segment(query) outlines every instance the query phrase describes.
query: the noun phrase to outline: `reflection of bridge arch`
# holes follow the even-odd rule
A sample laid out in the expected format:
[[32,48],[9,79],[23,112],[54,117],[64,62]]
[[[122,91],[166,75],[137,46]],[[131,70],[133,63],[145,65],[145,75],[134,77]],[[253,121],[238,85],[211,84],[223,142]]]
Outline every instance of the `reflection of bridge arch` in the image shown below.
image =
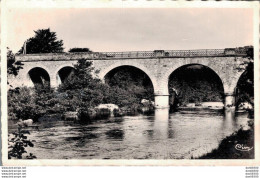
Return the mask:
[[105,80],[105,76],[111,71],[119,67],[130,66],[130,67],[134,67],[140,70],[146,74],[151,81],[151,82],[153,86],[154,90],[156,90],[157,84],[156,78],[152,73],[152,71],[150,71],[145,67],[139,64],[134,64],[131,62],[119,62],[121,63],[117,63],[110,66],[100,71],[98,75],[100,79],[104,81]]
[[50,76],[49,74],[44,68],[40,67],[33,67],[35,68],[31,68],[28,72],[27,75],[29,79],[32,83],[30,84],[33,84],[35,86],[42,86],[40,87],[46,86],[50,87]]

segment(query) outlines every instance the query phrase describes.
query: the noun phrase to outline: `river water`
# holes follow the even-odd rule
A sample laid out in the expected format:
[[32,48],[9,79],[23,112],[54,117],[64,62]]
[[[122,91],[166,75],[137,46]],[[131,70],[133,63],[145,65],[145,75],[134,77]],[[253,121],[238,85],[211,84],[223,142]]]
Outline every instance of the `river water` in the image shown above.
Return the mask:
[[211,151],[213,149],[217,148],[221,140],[236,131],[242,126],[247,126],[248,117],[246,113],[239,113],[235,115],[234,112],[222,112],[206,110],[198,111],[177,112],[170,115],[167,109],[156,110],[154,115],[148,116],[141,115],[135,116],[113,117],[106,120],[100,120],[88,125],[82,125],[64,121],[41,123],[39,131],[33,130],[29,136],[29,140],[33,140],[34,148],[27,148],[28,153],[33,153],[39,159],[188,159],[200,156]]

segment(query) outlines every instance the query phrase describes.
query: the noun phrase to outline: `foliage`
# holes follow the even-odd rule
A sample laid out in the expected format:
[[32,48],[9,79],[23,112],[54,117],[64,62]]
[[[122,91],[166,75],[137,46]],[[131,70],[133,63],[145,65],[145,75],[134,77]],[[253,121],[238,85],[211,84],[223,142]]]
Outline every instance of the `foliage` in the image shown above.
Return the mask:
[[15,56],[12,51],[8,48],[7,49],[7,71],[8,75],[12,75],[17,76],[20,69],[22,69],[22,65],[24,65],[20,62],[15,60]]
[[49,85],[41,86],[36,85],[35,88],[29,88],[25,87],[13,89],[8,91],[8,114],[10,119],[32,119],[36,122],[40,117],[51,114],[62,114],[67,111],[75,111],[79,108],[87,108],[96,106],[103,101],[103,95],[105,88],[100,87],[104,85],[97,79],[93,78],[90,73],[92,69],[89,63],[85,63],[81,61],[79,64],[83,67],[81,68],[76,67],[75,73],[77,74],[73,78],[73,80],[69,80],[62,85],[57,91],[49,88]]
[[[44,115],[55,114],[61,114],[66,111],[65,107],[62,103],[61,105],[63,98],[53,89],[48,88],[50,87],[42,87],[44,88],[40,88],[36,89],[33,98],[34,96],[34,103],[36,107],[36,113],[38,116],[38,118],[44,116]],[[34,120],[37,120],[37,118],[34,118]]]
[[9,134],[8,137],[8,159],[13,159],[11,158],[20,159],[24,158],[29,159],[33,159],[37,157],[31,153],[29,155],[23,156],[25,152],[27,154],[26,147],[29,147],[27,146],[33,147],[34,145],[31,141],[26,138],[28,137],[24,135],[26,134],[21,133],[21,128],[20,128],[18,133],[14,132],[13,134]]
[[251,46],[244,48],[246,49],[247,57],[248,60],[243,62],[237,69],[239,71],[243,71],[243,73],[238,82],[237,87],[237,104],[239,104],[243,102],[247,102],[254,106],[254,54],[253,47]]
[[149,77],[143,72],[136,68],[132,67],[126,67],[120,68],[115,69],[107,74],[106,79],[106,81],[110,87],[116,90],[122,89],[120,90],[130,96],[129,100],[136,100],[132,102],[132,104],[136,103],[137,105],[143,99],[147,99],[152,101],[154,99],[153,86]]
[[50,114],[61,114],[66,111],[66,106],[64,103],[63,99],[58,93],[51,89],[47,88],[33,88],[21,87],[23,88],[18,88],[11,90],[8,91],[8,115],[9,119],[17,120],[18,119],[26,120],[27,119],[32,119],[36,121],[41,117]]
[[[136,74],[136,72],[117,71],[116,74],[106,81],[107,84],[101,82],[101,80],[93,77],[93,70],[92,63],[84,59],[80,59],[74,67],[74,77],[64,83],[60,86],[58,91],[65,93],[67,103],[70,103],[71,108],[68,110],[74,110],[74,112],[76,108],[92,108],[100,104],[112,103],[117,105],[121,107],[125,106],[136,109],[142,99],[148,96],[152,97],[151,91],[152,87],[146,90],[141,81],[143,77],[137,76],[131,76],[131,72],[132,73]],[[150,95],[146,94],[150,92]]]
[[99,79],[93,78],[92,73],[92,71],[95,69],[91,66],[93,62],[87,61],[84,59],[79,59],[77,63],[77,64],[74,65],[74,76],[69,80],[62,84],[60,88],[59,87],[59,91],[72,90],[85,88],[89,88],[93,87],[96,83],[100,83],[101,82]]
[[72,48],[68,51],[71,52],[93,52],[88,48]]
[[[141,99],[149,97],[152,98],[152,91],[153,91],[151,83],[144,82],[141,76],[133,78],[129,73],[119,73],[119,76],[116,75],[111,77],[111,81],[108,84],[102,83],[100,79],[93,77],[93,70],[92,63],[82,58],[74,67],[73,77],[61,84],[57,90],[50,89],[48,84],[41,86],[36,85],[35,88],[28,88],[24,87],[11,90],[8,91],[8,114],[10,119],[32,119],[36,121],[41,117],[53,114],[58,114],[62,115],[64,112],[81,110],[86,111],[101,104],[113,103],[120,107],[124,107],[136,110],[140,105]],[[121,79],[123,82],[119,83]]]
[[[49,28],[47,29],[39,29],[36,31],[34,31],[35,33],[34,37],[29,38],[26,43],[26,54],[41,53],[59,53],[63,52],[64,48],[63,47],[63,40],[57,40],[57,37],[56,32],[51,32]],[[17,52],[20,54],[22,54],[24,50],[24,46],[22,46],[20,50]]]
[[34,100],[32,96],[32,89],[30,89],[25,87],[23,88],[17,88],[10,90],[8,90],[8,115],[9,119],[23,119],[35,118],[39,116],[35,113],[36,109],[36,105],[34,104]]
[[[7,49],[7,71],[8,77],[14,77],[18,75],[19,70],[23,68],[22,65],[23,65],[20,61],[16,61],[15,58],[15,56],[12,51],[8,48]],[[10,90],[12,90],[12,86],[7,79],[7,83],[10,87]]]
[[59,87],[58,91],[59,93],[63,93],[64,99],[65,100],[70,104],[69,110],[74,110],[74,111],[78,108],[87,108],[94,107],[101,103],[102,103],[104,90],[107,87],[98,79],[93,77],[92,75],[93,67],[91,67],[92,63],[83,59],[80,59],[76,65],[73,67],[75,68],[74,73],[72,78],[71,76],[71,80],[67,80]]

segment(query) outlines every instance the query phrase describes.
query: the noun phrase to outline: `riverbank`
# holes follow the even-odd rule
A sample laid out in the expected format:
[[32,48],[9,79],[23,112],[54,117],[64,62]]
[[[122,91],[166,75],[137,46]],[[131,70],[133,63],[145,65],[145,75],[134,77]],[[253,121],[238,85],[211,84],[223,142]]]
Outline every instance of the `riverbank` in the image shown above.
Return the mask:
[[228,136],[222,140],[218,148],[213,150],[211,150],[213,151],[195,159],[254,159],[254,139],[253,120],[249,122],[249,129],[245,130],[244,131],[242,127],[236,132],[229,136]]

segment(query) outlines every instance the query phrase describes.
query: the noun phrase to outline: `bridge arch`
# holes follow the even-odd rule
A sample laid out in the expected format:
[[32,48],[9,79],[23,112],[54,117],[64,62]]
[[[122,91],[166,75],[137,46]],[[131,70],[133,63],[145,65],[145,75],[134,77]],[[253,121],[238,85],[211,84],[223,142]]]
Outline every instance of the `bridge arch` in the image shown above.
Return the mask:
[[34,67],[30,69],[29,69],[27,73],[27,77],[30,82],[31,87],[32,86],[39,87],[47,86],[45,87],[50,87],[50,76],[48,72],[44,68],[40,67]]
[[59,86],[61,84],[70,77],[71,77],[71,76],[73,73],[75,69],[73,65],[61,65],[63,66],[59,66],[55,72],[56,76],[55,74],[56,78],[56,84],[54,85]]
[[254,88],[250,82],[247,81],[250,80],[254,80],[254,75],[253,71],[245,70],[244,69],[240,75],[238,75],[237,80],[234,81],[234,83],[236,90],[235,89],[236,100],[235,102],[236,106],[237,106],[243,102],[246,102],[245,99],[246,96],[247,100],[250,99],[254,98]]
[[54,74],[57,75],[59,71],[63,68],[68,67],[74,68],[74,64],[72,63],[66,63],[61,65],[60,65],[55,69]]
[[247,71],[239,71],[241,72],[237,72],[234,76],[232,81],[231,82],[231,87],[235,89],[236,89],[236,88],[238,85],[241,79]]
[[138,64],[135,64],[131,62],[126,62],[122,63],[122,62],[120,63],[116,63],[107,67],[99,72],[98,76],[104,83],[105,81],[105,77],[108,73],[114,69],[119,68],[117,67],[122,67],[127,66],[134,67],[140,70],[146,74],[151,81],[152,84],[155,91],[156,91],[157,84],[156,77],[151,73],[153,72],[147,69],[147,68],[142,65]]
[[[174,91],[180,96],[179,101],[180,103],[197,102],[224,102],[224,87],[223,82],[219,76],[215,71],[208,67],[204,65],[198,64],[186,64],[179,67],[172,72],[169,77],[168,82],[168,88],[170,96],[175,96]],[[173,97],[170,97],[170,105],[176,105],[176,102]]]
[[166,87],[164,87],[166,91],[163,92],[169,94],[168,87],[169,77],[170,77],[173,72],[182,67],[190,65],[200,65],[208,68],[212,71],[218,76],[221,81],[225,92],[227,87],[225,85],[225,76],[218,66],[215,65],[211,63],[202,61],[192,62],[188,62],[186,61],[182,63],[179,63],[168,69],[164,74],[164,75],[161,80],[163,86],[168,86]]
[[[227,81],[228,81],[225,77],[225,75],[222,70],[223,70],[221,67],[214,63],[210,61],[206,58],[201,59],[187,58],[183,58],[182,60],[176,61],[176,63],[172,66],[167,69],[166,70],[166,71],[162,73],[161,77],[159,78],[158,85],[158,91],[155,98],[155,107],[160,108],[170,107],[169,106],[169,90],[168,88],[169,78],[172,73],[179,68],[186,65],[201,65],[207,67],[213,71],[220,79],[223,85],[224,91],[225,94],[226,90],[229,90],[230,88]],[[226,97],[225,99],[225,103],[227,103],[226,101]]]

